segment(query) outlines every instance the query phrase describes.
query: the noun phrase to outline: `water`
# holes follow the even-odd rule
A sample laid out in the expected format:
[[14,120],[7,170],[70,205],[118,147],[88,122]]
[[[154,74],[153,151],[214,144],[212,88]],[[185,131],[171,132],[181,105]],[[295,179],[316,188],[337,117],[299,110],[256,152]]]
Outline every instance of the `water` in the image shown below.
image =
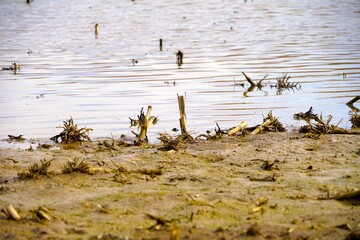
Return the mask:
[[[128,117],[135,118],[142,107],[153,106],[153,114],[160,119],[159,125],[150,128],[150,138],[155,139],[157,134],[178,127],[178,117],[177,94],[186,95],[186,107],[188,127],[192,134],[202,133],[214,127],[216,122],[223,128],[235,126],[241,121],[248,121],[250,126],[261,123],[262,117],[271,110],[286,127],[304,125],[292,119],[294,113],[307,110],[312,105],[317,113],[332,114],[334,123],[343,119],[339,126],[350,128],[349,109],[345,103],[360,93],[360,5],[358,0],[335,1],[317,0],[277,0],[236,1],[232,0],[195,0],[173,1],[122,0],[60,1],[36,0],[29,5],[22,0],[0,0],[0,67],[8,66],[15,61],[22,65],[22,70],[15,75],[10,71],[0,71],[0,139],[6,138],[8,134],[16,135],[21,134],[28,138],[48,138],[61,132],[56,127],[72,116],[78,125],[94,128],[91,137],[107,137],[112,133],[116,136],[123,133],[130,134]],[[285,72],[291,76],[290,81],[301,83],[301,90],[285,91],[280,95],[271,86]],[[269,73],[264,89],[243,94],[249,86],[240,72],[244,72],[256,80]],[[184,51],[184,64],[178,68],[175,53],[179,50]],[[100,24],[97,38],[94,33],[94,23]],[[159,38],[164,40],[163,51],[159,51]],[[132,59],[136,59],[140,62],[133,67]],[[245,87],[237,86],[233,83],[245,83]]]

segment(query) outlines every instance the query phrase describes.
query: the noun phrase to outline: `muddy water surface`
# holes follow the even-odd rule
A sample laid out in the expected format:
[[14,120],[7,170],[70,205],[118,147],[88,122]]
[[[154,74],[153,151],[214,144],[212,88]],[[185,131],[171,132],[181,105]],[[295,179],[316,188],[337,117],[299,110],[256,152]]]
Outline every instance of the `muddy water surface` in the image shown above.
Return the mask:
[[[23,134],[29,138],[48,138],[61,131],[55,128],[71,115],[79,125],[93,128],[92,137],[101,137],[130,132],[128,117],[136,117],[140,109],[149,105],[153,105],[153,114],[159,117],[160,123],[151,130],[151,136],[154,140],[157,133],[177,127],[179,118],[176,94],[186,94],[186,105],[189,130],[196,134],[214,127],[217,121],[223,128],[231,127],[244,120],[253,125],[260,123],[264,114],[271,110],[287,127],[299,126],[303,123],[292,120],[292,113],[305,111],[312,105],[317,113],[332,114],[335,123],[343,119],[340,126],[350,128],[348,109],[345,103],[360,93],[360,6],[358,0],[338,1],[257,0],[248,2],[231,0],[191,1],[106,0],[76,1],[65,0],[61,1],[35,0],[30,4],[17,0],[0,0],[0,66],[4,67],[15,61],[22,65],[22,70],[15,75],[9,71],[0,71],[0,138],[4,139],[9,134]],[[301,89],[279,93],[271,87],[284,72],[291,76],[290,81],[301,83]],[[240,72],[245,72],[255,80],[269,74],[262,90],[246,91],[249,86]],[[178,67],[175,54],[179,50],[184,51],[184,64]],[[99,35],[94,35],[94,24],[99,23]],[[163,51],[159,50],[159,38],[164,40]],[[133,65],[132,59],[138,59],[138,64]]]

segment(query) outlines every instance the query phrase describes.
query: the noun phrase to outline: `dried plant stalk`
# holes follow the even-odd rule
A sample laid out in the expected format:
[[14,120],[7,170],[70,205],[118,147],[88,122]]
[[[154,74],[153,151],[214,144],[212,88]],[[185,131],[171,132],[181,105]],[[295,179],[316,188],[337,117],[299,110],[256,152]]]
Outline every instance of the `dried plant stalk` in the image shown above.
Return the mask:
[[138,126],[136,127],[140,128],[140,134],[136,134],[135,132],[136,137],[138,137],[141,142],[145,141],[147,137],[147,132],[150,126],[152,125],[156,125],[158,121],[158,118],[153,116],[150,116],[152,110],[152,106],[148,106],[147,112],[145,116],[143,109],[143,107],[140,111],[140,114],[138,115],[138,119],[135,119],[129,118],[130,120],[130,127]]
[[7,206],[3,209],[2,208],[2,212],[6,215],[7,219],[12,220],[18,221],[21,220],[21,217],[17,211],[13,206],[13,205],[10,204]]
[[233,136],[234,135],[238,132],[241,131],[247,126],[248,122],[244,121],[242,121],[239,125],[231,129],[228,133],[229,136]]
[[263,131],[272,132],[282,132],[286,131],[281,122],[279,122],[277,117],[275,117],[272,113],[272,111],[270,111],[267,115],[267,117],[263,119],[263,123],[254,129],[251,133],[252,134],[257,134]]
[[182,134],[178,136],[175,138],[170,135],[166,133],[161,133],[158,138],[164,145],[163,147],[159,148],[159,150],[168,151],[172,150],[177,151],[178,151],[181,146],[185,143],[193,140],[193,138],[189,135],[188,134],[184,135]]

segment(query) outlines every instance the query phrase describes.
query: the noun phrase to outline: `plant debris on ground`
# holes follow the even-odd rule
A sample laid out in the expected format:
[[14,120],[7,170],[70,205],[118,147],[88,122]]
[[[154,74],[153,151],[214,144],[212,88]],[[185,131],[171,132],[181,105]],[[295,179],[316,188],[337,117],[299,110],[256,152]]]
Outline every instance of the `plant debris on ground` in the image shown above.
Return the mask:
[[71,160],[71,159],[63,166],[62,173],[66,174],[78,172],[78,173],[93,174],[93,173],[90,166],[84,159],[80,161],[78,158],[74,158],[74,160]]
[[77,124],[74,124],[74,123],[72,116],[69,120],[65,121],[63,121],[64,125],[62,126],[57,127],[59,128],[63,128],[63,131],[59,134],[49,138],[57,143],[59,143],[59,138],[61,139],[61,143],[70,143],[87,141],[91,141],[90,137],[89,136],[89,132],[93,130],[94,129],[88,128],[78,128]]
[[[162,144],[147,145],[146,147],[124,147],[121,152],[98,151],[98,142],[88,142],[80,145],[75,149],[38,149],[33,152],[16,149],[0,149],[0,161],[2,165],[0,181],[1,203],[3,209],[11,203],[19,214],[12,215],[13,209],[8,207],[5,215],[0,216],[0,238],[6,238],[11,231],[13,238],[43,238],[46,231],[46,238],[67,238],[98,239],[100,235],[110,233],[120,239],[124,236],[134,239],[168,239],[173,230],[180,239],[238,239],[244,236],[256,235],[255,239],[314,239],[324,236],[332,236],[336,239],[345,239],[351,232],[340,226],[354,229],[359,221],[359,193],[357,189],[358,169],[358,144],[360,135],[325,135],[316,141],[301,137],[304,135],[293,131],[285,133],[250,134],[235,136],[224,134],[221,138],[211,141],[195,140],[176,151],[170,153],[157,150]],[[50,155],[56,155],[56,160],[50,164],[60,171],[65,165],[63,173],[78,172],[94,172],[88,163],[97,162],[101,168],[109,171],[102,171],[97,174],[52,174],[51,178],[41,177],[34,181],[9,181],[18,171],[27,170],[35,159]],[[40,202],[60,214],[56,219],[52,213],[39,206]],[[257,230],[249,227],[257,223]]]
[[264,119],[263,117],[263,124],[269,122],[269,124],[264,125],[264,131],[269,132],[285,132],[286,130],[283,126],[283,125],[278,119],[278,117],[275,117],[272,113],[272,111],[270,111]]
[[297,120],[302,120],[306,121],[308,125],[302,126],[299,131],[302,133],[312,134],[316,135],[325,134],[337,134],[342,133],[344,134],[348,132],[345,129],[338,127],[339,122],[336,126],[331,124],[330,124],[332,117],[330,114],[327,119],[323,119],[322,113],[319,117],[316,113],[315,115],[312,111],[313,109],[311,106],[310,109],[306,112],[302,112],[295,114],[294,115],[294,119]]
[[173,151],[178,151],[180,147],[184,144],[193,140],[191,136],[188,134],[181,134],[174,138],[174,137],[166,133],[161,133],[158,138],[164,145],[162,146],[164,147],[159,148],[159,150],[166,151],[175,150]]
[[360,115],[356,112],[352,113],[352,114],[350,118],[350,122],[352,123],[352,128],[360,128]]
[[27,171],[18,173],[18,178],[21,179],[31,179],[39,177],[40,175],[44,176],[48,176],[50,172],[48,170],[49,166],[50,168],[51,162],[54,160],[48,160],[44,159],[40,161],[40,164],[36,163],[35,163],[27,169],[29,170]]

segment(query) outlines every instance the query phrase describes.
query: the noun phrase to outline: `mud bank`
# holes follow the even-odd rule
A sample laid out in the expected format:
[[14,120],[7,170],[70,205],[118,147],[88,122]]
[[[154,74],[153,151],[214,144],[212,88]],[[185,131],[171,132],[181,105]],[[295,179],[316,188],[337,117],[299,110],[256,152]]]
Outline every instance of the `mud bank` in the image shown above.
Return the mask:
[[[106,148],[95,142],[38,149],[32,151],[17,149],[0,148],[0,207],[4,208],[11,203],[23,218],[19,221],[9,220],[3,212],[0,216],[0,238],[5,239],[170,239],[192,239],[345,239],[351,234],[355,235],[360,223],[359,195],[349,200],[340,201],[333,198],[343,194],[356,191],[360,184],[360,135],[322,135],[319,140],[304,138],[302,134],[290,132],[286,133],[269,133],[239,137],[231,137],[210,141],[198,140],[185,146],[178,151],[158,151],[159,146]],[[28,171],[29,167],[43,159],[52,160],[46,176],[37,176],[33,179],[20,180],[17,174]],[[62,170],[67,163],[76,158],[89,164],[91,174],[77,173],[63,174]],[[35,214],[39,207],[46,208],[52,221],[42,220]]]

